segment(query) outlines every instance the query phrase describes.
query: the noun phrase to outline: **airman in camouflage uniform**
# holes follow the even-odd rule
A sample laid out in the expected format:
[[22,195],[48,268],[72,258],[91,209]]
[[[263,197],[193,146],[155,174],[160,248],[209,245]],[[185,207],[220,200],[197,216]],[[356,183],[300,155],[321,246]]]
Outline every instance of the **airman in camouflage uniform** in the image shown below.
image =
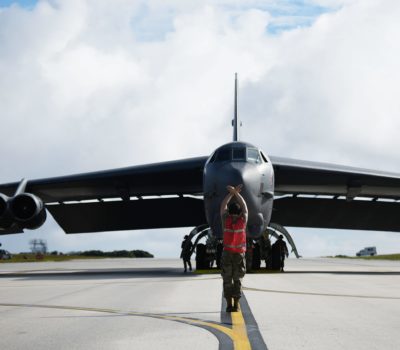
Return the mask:
[[[224,233],[222,260],[222,271],[224,296],[227,302],[226,312],[238,311],[239,305],[239,300],[241,296],[241,283],[246,271],[245,259],[246,243],[246,227],[248,215],[247,206],[243,198],[239,193],[242,188],[242,184],[236,187],[227,186],[228,193],[221,204],[221,215]],[[230,202],[234,197],[235,201]]]

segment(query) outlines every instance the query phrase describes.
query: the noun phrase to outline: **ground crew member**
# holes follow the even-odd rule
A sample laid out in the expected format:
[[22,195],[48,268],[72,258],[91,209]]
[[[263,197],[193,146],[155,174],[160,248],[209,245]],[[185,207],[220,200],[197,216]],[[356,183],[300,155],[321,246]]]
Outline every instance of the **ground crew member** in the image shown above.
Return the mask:
[[268,228],[264,230],[264,231],[260,238],[260,242],[261,258],[265,260],[266,268],[267,269],[271,269],[272,267],[272,259],[271,254],[272,252],[271,241],[269,237],[269,233]]
[[182,249],[180,257],[183,259],[184,267],[184,271],[186,274],[187,270],[187,265],[189,266],[189,270],[192,271],[192,267],[190,259],[191,257],[191,253],[193,245],[188,235],[185,235],[182,243],[181,246]]
[[283,272],[284,272],[284,263],[285,257],[287,258],[289,254],[288,251],[287,245],[286,244],[284,240],[283,242],[283,235],[280,235],[278,239],[274,244],[275,246],[276,244],[278,251],[279,249],[280,261],[280,271]]
[[220,212],[223,226],[223,241],[222,266],[223,289],[227,304],[226,312],[236,312],[239,308],[239,300],[241,296],[241,281],[245,274],[246,270],[245,260],[246,244],[246,229],[248,214],[247,206],[243,198],[239,193],[242,188],[242,184],[235,187],[227,186],[228,193],[221,204]]

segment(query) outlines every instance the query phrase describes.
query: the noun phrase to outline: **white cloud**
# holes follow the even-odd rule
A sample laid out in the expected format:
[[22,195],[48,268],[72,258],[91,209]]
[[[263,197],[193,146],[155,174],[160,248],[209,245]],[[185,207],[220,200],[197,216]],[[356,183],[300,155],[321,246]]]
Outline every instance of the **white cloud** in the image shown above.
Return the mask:
[[[312,27],[293,30],[282,34],[275,47],[278,51],[279,62],[275,62],[262,81],[247,92],[252,95],[246,105],[246,109],[263,95],[263,103],[258,103],[257,112],[252,118],[254,130],[267,125],[275,136],[268,145],[273,152],[280,151],[285,144],[286,153],[299,157],[308,157],[311,152],[314,159],[323,160],[327,155],[331,155],[331,161],[341,161],[366,166],[374,166],[370,159],[379,160],[380,155],[390,156],[394,161],[397,156],[396,152],[397,138],[394,131],[398,123],[396,116],[400,111],[396,92],[398,87],[399,75],[396,62],[400,54],[400,46],[397,41],[393,41],[400,29],[396,22],[399,11],[398,4],[390,8],[370,2],[363,2],[353,6],[343,7],[339,12],[321,15]],[[294,142],[290,144],[281,138],[285,136],[289,139],[298,140],[302,138],[308,142]],[[358,158],[347,156],[349,149],[361,153]],[[259,135],[259,143],[263,143]]]
[[[221,1],[217,3],[168,1],[61,1],[40,1],[32,10],[14,6],[0,10],[0,100],[2,145],[0,155],[3,163],[0,182],[73,173],[208,154],[219,145],[231,139],[230,121],[233,107],[233,72],[239,72],[240,97],[239,108],[244,125],[242,132],[245,139],[258,145],[270,154],[400,171],[397,154],[400,105],[398,101],[400,46],[399,4],[394,2],[318,0],[309,2],[310,6],[319,5],[328,8],[326,13],[316,15],[310,26],[302,25],[299,6],[291,11],[290,2],[245,2]],[[177,255],[180,238],[186,230],[155,231],[61,237],[59,228],[50,221],[40,231],[21,238],[1,238],[10,245],[30,239],[35,234],[46,236],[57,250],[71,250],[71,244],[88,248],[90,244],[118,249],[117,240],[122,248],[130,238],[158,255]],[[313,248],[307,245],[307,238],[297,237],[299,246],[304,246],[308,255],[324,255],[337,232],[321,234],[321,244]],[[280,21],[294,26],[282,32],[273,34],[267,28]],[[346,231],[340,238],[352,247],[359,242],[345,237],[360,237]]]

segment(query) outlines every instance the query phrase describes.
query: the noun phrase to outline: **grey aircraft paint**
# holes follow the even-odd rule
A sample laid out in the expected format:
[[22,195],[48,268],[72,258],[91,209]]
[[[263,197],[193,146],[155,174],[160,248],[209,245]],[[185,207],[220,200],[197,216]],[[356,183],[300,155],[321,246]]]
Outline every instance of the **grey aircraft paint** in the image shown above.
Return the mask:
[[255,238],[259,236],[269,223],[271,217],[273,204],[274,182],[274,171],[270,160],[256,147],[248,143],[235,141],[219,147],[208,159],[204,168],[203,187],[204,185],[204,200],[206,217],[214,235],[219,238],[222,237],[222,225],[220,215],[220,205],[227,192],[226,187],[229,185],[236,186],[243,183],[243,188],[241,193],[247,204],[249,215],[247,227],[247,233],[249,237]]

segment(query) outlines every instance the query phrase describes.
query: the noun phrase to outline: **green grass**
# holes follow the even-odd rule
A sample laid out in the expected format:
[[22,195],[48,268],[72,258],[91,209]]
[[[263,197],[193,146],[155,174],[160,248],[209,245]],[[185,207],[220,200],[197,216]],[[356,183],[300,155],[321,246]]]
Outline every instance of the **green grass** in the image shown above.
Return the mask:
[[344,255],[330,256],[330,258],[342,258],[355,259],[374,260],[391,260],[395,261],[400,260],[400,254],[386,254],[386,255],[366,256],[362,257],[358,257],[348,256]]
[[13,254],[11,259],[7,260],[0,260],[0,263],[13,263],[32,262],[55,261],[67,261],[77,259],[99,259],[103,257],[90,257],[78,255],[54,255],[46,254],[42,259],[38,259],[35,254]]
[[389,254],[385,255],[381,255],[362,257],[358,257],[360,258],[368,260],[400,260],[400,254]]

